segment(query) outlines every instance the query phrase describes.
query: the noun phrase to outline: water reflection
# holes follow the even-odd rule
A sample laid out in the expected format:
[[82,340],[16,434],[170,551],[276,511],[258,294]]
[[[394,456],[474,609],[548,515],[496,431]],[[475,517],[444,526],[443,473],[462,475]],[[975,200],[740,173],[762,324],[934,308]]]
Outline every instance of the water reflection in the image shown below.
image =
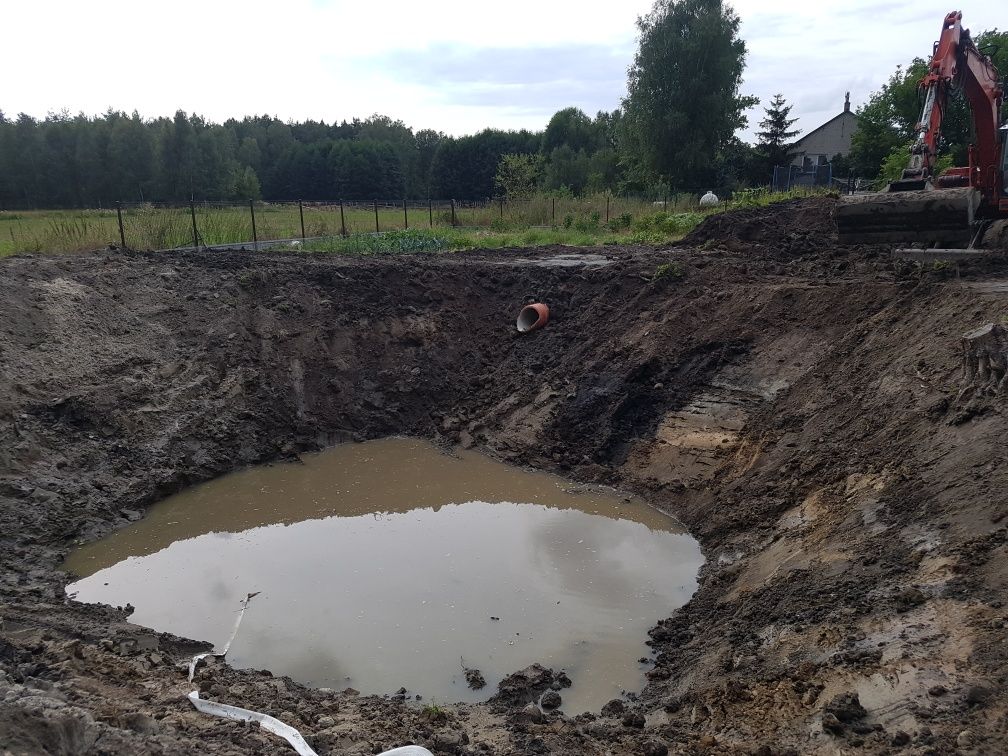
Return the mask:
[[[82,600],[135,605],[133,622],[221,643],[230,632],[239,600],[248,592],[259,591],[228,658],[232,665],[271,669],[311,684],[388,693],[402,687],[440,701],[485,699],[503,675],[534,661],[568,670],[576,685],[564,694],[564,709],[573,712],[597,707],[624,689],[643,684],[636,658],[645,653],[646,628],[690,598],[701,559],[697,544],[669,518],[638,501],[626,501],[606,490],[569,491],[574,486],[556,477],[513,469],[469,451],[453,458],[418,440],[392,439],[340,447],[307,457],[304,464],[254,468],[190,489],[154,507],[145,519],[73,554],[65,566],[85,577],[67,588]],[[489,688],[475,693],[466,688],[459,659],[482,670]]]

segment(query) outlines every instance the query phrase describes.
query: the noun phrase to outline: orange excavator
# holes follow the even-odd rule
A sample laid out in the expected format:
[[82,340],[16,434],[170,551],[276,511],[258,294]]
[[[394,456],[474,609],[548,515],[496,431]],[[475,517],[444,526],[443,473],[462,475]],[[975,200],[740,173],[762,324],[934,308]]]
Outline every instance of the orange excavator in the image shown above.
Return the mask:
[[[893,182],[885,192],[844,197],[837,205],[836,218],[840,240],[844,243],[915,243],[975,247],[1008,243],[1008,124],[1000,124],[1004,88],[992,61],[976,47],[968,30],[961,27],[962,12],[951,12],[944,21],[940,38],[935,44],[927,73],[919,84],[925,100],[908,164],[900,180]],[[969,167],[954,167],[935,175],[943,119],[951,92],[957,88],[964,93],[971,110],[976,142],[968,147]]]

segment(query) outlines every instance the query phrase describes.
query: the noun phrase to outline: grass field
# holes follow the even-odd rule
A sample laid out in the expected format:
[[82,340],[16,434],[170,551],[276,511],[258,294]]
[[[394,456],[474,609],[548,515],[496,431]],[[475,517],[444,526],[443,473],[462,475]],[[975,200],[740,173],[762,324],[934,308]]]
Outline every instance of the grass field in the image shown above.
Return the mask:
[[[453,213],[451,203],[411,203],[404,212],[402,205],[378,204],[377,229],[382,232],[420,231],[424,233],[390,237],[389,245],[420,244],[419,238],[439,240],[440,249],[548,244],[579,245],[622,242],[661,243],[676,239],[691,230],[707,213],[745,205],[763,204],[797,196],[761,193],[743,196],[701,214],[692,195],[667,204],[618,197],[556,198],[541,196],[518,202],[492,202],[475,205],[456,205]],[[0,212],[0,257],[20,252],[76,252],[103,249],[120,241],[116,210],[51,210]],[[304,236],[326,238],[306,244],[305,248],[329,251],[378,251],[364,239],[376,231],[375,209],[369,202],[343,206],[328,204],[303,205]],[[162,249],[193,245],[193,222],[189,209],[142,205],[122,209],[125,243],[131,249]],[[197,205],[196,225],[201,245],[236,244],[253,241],[252,222],[249,206]],[[297,204],[255,203],[256,236],[260,241],[302,237],[301,213]]]

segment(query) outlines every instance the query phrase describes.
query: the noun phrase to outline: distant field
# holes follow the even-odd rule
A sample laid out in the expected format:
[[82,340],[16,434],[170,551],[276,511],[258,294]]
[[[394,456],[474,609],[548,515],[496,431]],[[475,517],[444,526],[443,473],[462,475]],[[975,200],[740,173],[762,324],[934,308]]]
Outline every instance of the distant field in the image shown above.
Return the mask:
[[[402,205],[378,205],[377,227],[379,231],[428,230],[451,232],[427,234],[428,238],[456,239],[450,247],[485,246],[524,246],[543,243],[580,244],[628,242],[659,243],[679,237],[691,230],[705,215],[697,211],[695,197],[683,196],[676,205],[622,198],[607,197],[557,198],[542,196],[518,202],[492,202],[475,205],[457,204],[453,215],[450,203],[410,203],[405,214]],[[19,252],[75,252],[101,249],[121,243],[116,210],[62,210],[0,211],[0,257]],[[192,219],[189,208],[169,208],[145,205],[123,208],[123,222],[126,244],[131,249],[163,249],[193,245]],[[305,237],[339,237],[344,229],[350,238],[376,232],[375,207],[364,203],[345,205],[341,221],[340,205],[307,203],[303,207]],[[252,224],[249,206],[196,205],[196,222],[200,245],[237,244],[253,241]],[[296,239],[303,234],[298,204],[257,203],[255,209],[256,235],[259,240]],[[708,212],[752,204],[762,204],[796,196],[763,194],[747,196]],[[313,248],[331,250],[368,247],[362,243],[348,244],[335,239],[309,245]]]

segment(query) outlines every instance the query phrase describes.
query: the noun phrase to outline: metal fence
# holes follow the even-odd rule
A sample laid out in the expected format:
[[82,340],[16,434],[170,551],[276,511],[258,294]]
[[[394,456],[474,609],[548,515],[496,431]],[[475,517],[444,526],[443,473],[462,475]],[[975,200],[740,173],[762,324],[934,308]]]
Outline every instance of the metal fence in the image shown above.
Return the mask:
[[629,226],[633,217],[662,210],[670,212],[694,211],[698,206],[698,196],[682,194],[655,200],[630,197],[600,196],[584,198],[539,196],[526,199],[490,199],[474,202],[451,200],[411,200],[251,202],[191,202],[186,205],[149,203],[118,203],[114,210],[82,211],[107,236],[113,232],[122,248],[159,249],[244,245],[260,248],[271,243],[368,233],[445,228],[500,230],[581,226],[617,228]]

